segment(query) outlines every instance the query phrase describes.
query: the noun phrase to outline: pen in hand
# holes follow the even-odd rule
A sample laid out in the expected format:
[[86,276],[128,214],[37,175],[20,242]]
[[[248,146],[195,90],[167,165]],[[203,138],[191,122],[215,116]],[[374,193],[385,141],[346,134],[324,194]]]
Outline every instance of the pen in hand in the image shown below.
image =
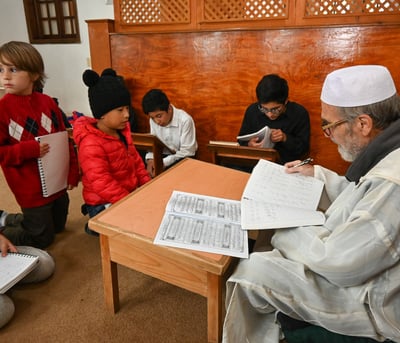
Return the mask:
[[294,168],[302,166],[310,163],[313,162],[313,158],[309,157],[311,158],[308,158],[293,166],[292,168]]

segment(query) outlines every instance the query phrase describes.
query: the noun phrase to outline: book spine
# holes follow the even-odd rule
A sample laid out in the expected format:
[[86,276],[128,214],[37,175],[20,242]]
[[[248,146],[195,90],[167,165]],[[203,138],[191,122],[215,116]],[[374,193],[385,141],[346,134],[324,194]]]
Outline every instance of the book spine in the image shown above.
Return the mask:
[[28,254],[17,252],[8,252],[8,254],[13,255],[22,256],[22,257],[35,259],[38,256],[34,255]]
[[[45,178],[43,164],[41,158],[39,158],[37,159],[38,165],[39,173],[41,184],[42,189],[42,193],[44,197],[47,197],[48,195]],[[40,144],[40,138],[36,138],[36,139]]]

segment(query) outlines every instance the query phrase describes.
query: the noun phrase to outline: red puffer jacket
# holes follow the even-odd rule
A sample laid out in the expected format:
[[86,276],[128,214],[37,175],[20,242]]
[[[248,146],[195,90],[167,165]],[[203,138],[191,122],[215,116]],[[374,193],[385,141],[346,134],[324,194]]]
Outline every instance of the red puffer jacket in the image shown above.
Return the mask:
[[110,203],[114,203],[127,195],[131,192],[151,179],[140,156],[132,142],[130,130],[128,124],[122,132],[128,144],[128,147],[120,140],[104,133],[96,128],[96,119],[85,116],[79,118],[74,122],[73,129],[73,136],[78,149],[78,157],[82,173],[83,197],[86,204],[91,205],[96,205]]

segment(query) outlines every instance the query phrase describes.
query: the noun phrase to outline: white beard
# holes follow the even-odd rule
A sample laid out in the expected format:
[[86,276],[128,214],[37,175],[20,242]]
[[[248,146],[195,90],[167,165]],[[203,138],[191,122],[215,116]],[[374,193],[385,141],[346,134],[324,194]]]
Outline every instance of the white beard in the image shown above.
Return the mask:
[[341,155],[342,159],[348,162],[353,162],[356,156],[354,156],[351,152],[347,150],[342,146],[338,146],[338,150],[340,155]]
[[351,140],[347,144],[346,143],[347,147],[344,145],[338,145],[338,150],[341,156],[345,161],[352,162],[356,159],[359,154],[364,150],[365,146],[361,146],[352,135],[349,136]]

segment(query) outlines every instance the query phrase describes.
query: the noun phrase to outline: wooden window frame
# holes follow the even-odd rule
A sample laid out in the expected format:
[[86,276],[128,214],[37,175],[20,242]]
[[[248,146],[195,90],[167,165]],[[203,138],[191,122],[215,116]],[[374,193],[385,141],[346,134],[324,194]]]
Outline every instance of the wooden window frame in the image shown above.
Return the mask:
[[[30,43],[35,44],[75,43],[80,43],[80,38],[76,0],[24,0],[24,6],[27,25],[29,35]],[[45,7],[46,11],[42,11]]]

